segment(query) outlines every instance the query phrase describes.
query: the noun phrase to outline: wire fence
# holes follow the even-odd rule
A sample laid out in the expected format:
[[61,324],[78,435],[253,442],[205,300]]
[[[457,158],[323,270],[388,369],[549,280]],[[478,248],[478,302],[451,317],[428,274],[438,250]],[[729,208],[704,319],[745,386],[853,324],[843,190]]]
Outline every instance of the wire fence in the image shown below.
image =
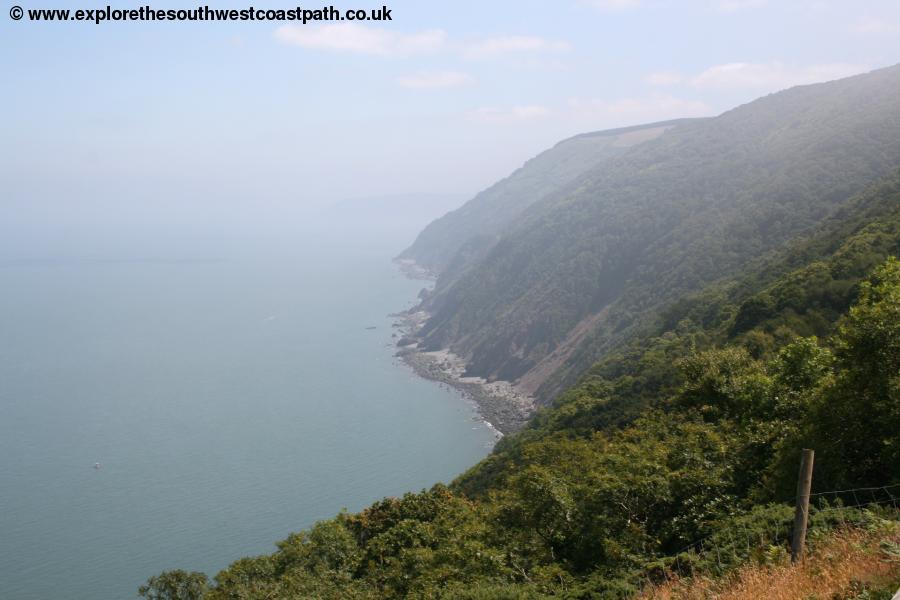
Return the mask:
[[[699,539],[675,552],[666,568],[647,574],[644,588],[655,586],[662,580],[687,579],[701,572],[720,576],[750,558],[755,558],[761,561],[773,560],[786,555],[791,539],[796,498],[780,504],[770,504],[744,515],[745,521],[736,520],[734,524]],[[883,517],[897,519],[900,515],[900,483],[883,486],[866,487],[810,493],[809,532],[811,538],[822,532],[861,524],[876,511]]]

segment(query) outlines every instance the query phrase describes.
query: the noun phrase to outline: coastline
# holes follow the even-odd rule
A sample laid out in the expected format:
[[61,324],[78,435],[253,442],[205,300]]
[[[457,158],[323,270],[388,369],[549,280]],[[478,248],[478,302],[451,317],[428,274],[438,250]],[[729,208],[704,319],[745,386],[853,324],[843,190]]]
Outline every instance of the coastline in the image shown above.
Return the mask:
[[[394,338],[397,350],[395,354],[420,377],[447,385],[455,389],[475,405],[478,414],[485,424],[496,432],[498,437],[519,431],[533,414],[535,406],[533,399],[517,390],[510,382],[502,381],[489,382],[481,377],[465,377],[465,360],[449,350],[425,351],[418,348],[418,332],[429,317],[428,312],[414,308],[391,315],[395,320],[392,326],[395,330]],[[408,259],[394,260],[403,274],[412,279],[434,282],[434,274]]]

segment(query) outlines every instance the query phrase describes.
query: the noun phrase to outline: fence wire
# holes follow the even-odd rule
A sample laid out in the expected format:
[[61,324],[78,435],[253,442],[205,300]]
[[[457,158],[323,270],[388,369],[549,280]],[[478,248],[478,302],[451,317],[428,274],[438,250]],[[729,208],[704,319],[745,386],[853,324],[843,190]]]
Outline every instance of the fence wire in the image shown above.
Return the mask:
[[[787,552],[785,545],[789,541],[792,528],[793,511],[790,520],[780,520],[773,516],[772,520],[763,531],[741,532],[726,530],[705,536],[675,552],[668,570],[663,575],[666,580],[691,578],[696,572],[699,563],[714,564],[716,574],[722,574],[756,552],[761,555],[767,552]],[[900,483],[883,486],[875,486],[810,493],[809,533],[814,535],[816,530],[821,528],[821,519],[836,516],[844,528],[852,520],[848,518],[850,512],[876,507],[891,508],[900,512]],[[648,573],[643,588],[659,584]],[[789,508],[792,501],[780,504],[785,509]],[[746,551],[742,557],[735,551],[740,548]]]

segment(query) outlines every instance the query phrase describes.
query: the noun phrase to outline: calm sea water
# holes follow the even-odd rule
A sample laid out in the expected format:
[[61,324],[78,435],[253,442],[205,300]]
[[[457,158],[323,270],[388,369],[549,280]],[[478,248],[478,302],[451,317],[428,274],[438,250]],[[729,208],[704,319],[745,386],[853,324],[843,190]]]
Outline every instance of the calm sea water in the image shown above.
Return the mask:
[[4,260],[0,268],[0,599],[131,599],[145,578],[169,567],[200,570],[212,575],[238,557],[272,551],[274,542],[342,509],[358,510],[374,500],[451,479],[489,452],[494,435],[474,418],[472,408],[455,394],[414,376],[393,358],[389,313],[409,305],[421,285],[398,274],[389,261],[405,240],[378,236],[349,245],[338,236],[323,235],[297,242],[290,252],[235,253],[206,260],[178,258]]

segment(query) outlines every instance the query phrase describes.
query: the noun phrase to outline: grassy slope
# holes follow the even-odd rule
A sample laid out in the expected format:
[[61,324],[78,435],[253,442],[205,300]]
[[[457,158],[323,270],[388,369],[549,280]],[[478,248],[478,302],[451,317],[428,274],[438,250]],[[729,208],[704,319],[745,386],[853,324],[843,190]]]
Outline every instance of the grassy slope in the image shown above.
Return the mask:
[[871,530],[849,530],[839,531],[814,541],[810,554],[800,563],[793,566],[784,555],[768,564],[750,564],[723,578],[718,579],[702,578],[668,582],[641,593],[641,600],[758,600],[762,598],[769,600],[889,600],[900,587],[900,528],[895,525]]

